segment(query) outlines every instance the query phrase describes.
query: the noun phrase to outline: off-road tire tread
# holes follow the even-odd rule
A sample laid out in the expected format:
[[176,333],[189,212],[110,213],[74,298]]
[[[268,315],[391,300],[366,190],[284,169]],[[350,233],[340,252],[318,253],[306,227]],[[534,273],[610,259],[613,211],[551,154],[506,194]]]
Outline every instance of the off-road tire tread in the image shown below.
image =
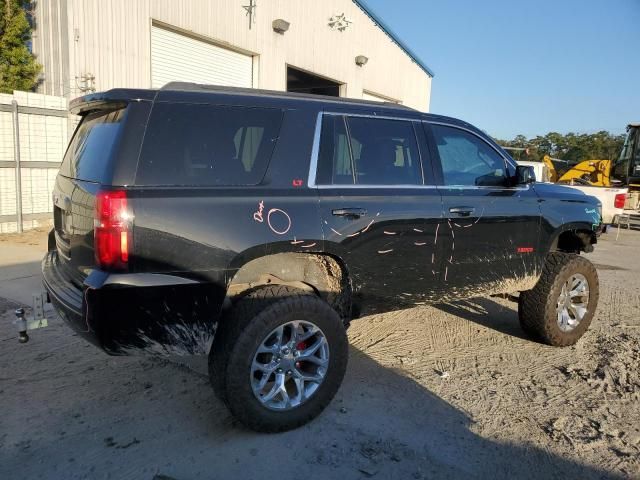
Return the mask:
[[208,362],[210,379],[215,395],[226,404],[226,389],[225,376],[228,359],[229,348],[231,339],[237,338],[246,325],[263,309],[276,299],[280,299],[284,297],[305,295],[309,293],[297,289],[280,285],[265,287],[261,286],[248,291],[238,300],[230,311],[225,313],[218,325]]
[[[216,394],[225,404],[238,420],[246,426],[257,431],[271,433],[284,431],[299,427],[316,417],[331,400],[340,386],[346,367],[348,352],[348,344],[343,323],[338,313],[319,297],[312,293],[286,286],[274,285],[259,287],[249,292],[238,301],[228,316],[222,322],[209,358],[209,371],[212,385]],[[280,318],[288,313],[292,309],[332,317],[332,326],[335,330],[334,334],[342,336],[343,352],[339,351],[341,345],[331,345],[332,366],[339,374],[331,386],[328,382],[329,372],[315,396],[293,412],[282,412],[278,422],[259,414],[251,413],[238,402],[238,392],[247,380],[248,374],[244,365],[234,365],[230,363],[235,352],[249,347],[255,340],[254,335],[242,335],[249,328],[267,329],[270,318]],[[301,416],[298,412],[303,406],[305,411]],[[325,401],[316,398],[322,393]],[[228,400],[234,398],[234,403]]]
[[[592,320],[599,295],[599,284],[597,272],[593,264],[583,257],[576,254],[553,252],[547,255],[540,278],[533,289],[520,293],[518,305],[518,314],[521,326],[525,332],[552,346],[567,346],[575,344],[587,329]],[[585,274],[589,282],[589,307],[586,315],[575,330],[568,332],[562,332],[557,328],[556,315],[557,296],[553,293],[563,283],[562,279],[576,271]]]

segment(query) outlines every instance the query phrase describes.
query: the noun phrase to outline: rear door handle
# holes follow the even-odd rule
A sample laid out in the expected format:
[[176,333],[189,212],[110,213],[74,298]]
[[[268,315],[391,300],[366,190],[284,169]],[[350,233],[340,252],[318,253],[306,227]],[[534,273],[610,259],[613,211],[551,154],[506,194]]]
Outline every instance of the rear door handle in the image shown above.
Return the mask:
[[465,206],[462,206],[458,207],[453,207],[449,209],[449,213],[464,217],[470,216],[474,213],[475,209],[474,207]]
[[366,216],[367,212],[364,208],[341,208],[332,210],[332,214],[335,216],[339,216],[348,218],[353,219],[357,219],[363,216]]

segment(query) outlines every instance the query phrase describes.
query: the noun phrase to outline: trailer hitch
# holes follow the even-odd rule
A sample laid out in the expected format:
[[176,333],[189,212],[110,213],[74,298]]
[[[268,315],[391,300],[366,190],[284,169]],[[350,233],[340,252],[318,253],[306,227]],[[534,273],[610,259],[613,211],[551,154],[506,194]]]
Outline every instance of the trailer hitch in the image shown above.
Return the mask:
[[33,294],[33,316],[31,317],[26,316],[25,309],[21,307],[15,310],[15,316],[16,318],[13,323],[17,328],[19,336],[18,341],[23,344],[28,342],[30,338],[27,331],[47,327],[48,323],[44,310],[44,302],[48,303],[48,295],[43,292]]

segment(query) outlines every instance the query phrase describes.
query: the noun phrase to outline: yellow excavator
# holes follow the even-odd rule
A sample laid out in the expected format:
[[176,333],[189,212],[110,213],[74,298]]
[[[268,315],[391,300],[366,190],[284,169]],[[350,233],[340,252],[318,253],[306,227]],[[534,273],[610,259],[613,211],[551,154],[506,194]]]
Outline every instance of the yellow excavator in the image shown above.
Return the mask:
[[554,163],[560,162],[568,163],[564,160],[552,158],[546,154],[543,158],[543,163],[547,166],[549,173],[549,182],[558,183],[579,184],[597,186],[626,186],[631,191],[640,190],[640,123],[627,125],[627,136],[620,157],[615,161],[606,159],[594,160],[586,160],[572,166],[559,175]]
[[[614,223],[624,209],[640,210],[640,122],[627,125],[627,136],[621,154],[617,160],[586,160],[574,165],[568,165],[568,161],[544,155],[542,162],[536,161],[518,160],[519,164],[532,166],[536,172],[536,177],[540,181],[564,184],[580,190],[601,200],[603,207],[603,223]],[[506,147],[507,150],[521,152],[528,156],[529,148]],[[561,163],[568,167],[560,167]]]
[[614,182],[618,181],[628,186],[630,190],[635,191],[640,190],[640,123],[635,123],[627,125],[627,137],[620,156],[611,171],[611,176]]
[[548,167],[549,173],[550,181],[554,183],[579,183],[597,186],[611,186],[610,176],[612,161],[607,159],[605,160],[586,160],[574,165],[559,175],[555,167],[554,162],[560,162],[567,163],[567,161],[553,158],[546,154],[543,158],[543,163]]

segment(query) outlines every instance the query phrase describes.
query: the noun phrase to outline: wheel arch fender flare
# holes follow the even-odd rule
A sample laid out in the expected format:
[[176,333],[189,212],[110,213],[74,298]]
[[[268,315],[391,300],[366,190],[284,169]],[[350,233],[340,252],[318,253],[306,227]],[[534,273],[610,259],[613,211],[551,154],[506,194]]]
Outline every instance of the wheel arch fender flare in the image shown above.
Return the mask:
[[[351,295],[352,289],[350,271],[342,258],[334,253],[324,251],[322,241],[305,240],[304,244],[287,242],[279,242],[250,248],[237,254],[230,263],[225,273],[227,296],[224,306],[229,307],[234,298],[254,287],[271,284],[279,284],[307,290],[312,290],[336,308],[343,317],[348,317],[351,307]],[[311,248],[303,250],[301,245],[311,245],[316,244]]]
[[[593,225],[585,222],[571,222],[560,225],[553,232],[548,238],[545,250],[548,252],[563,250],[563,246],[576,253],[583,251],[587,253],[593,251],[593,246],[597,241],[597,232],[593,230]],[[564,243],[570,238],[572,239],[569,244]]]

